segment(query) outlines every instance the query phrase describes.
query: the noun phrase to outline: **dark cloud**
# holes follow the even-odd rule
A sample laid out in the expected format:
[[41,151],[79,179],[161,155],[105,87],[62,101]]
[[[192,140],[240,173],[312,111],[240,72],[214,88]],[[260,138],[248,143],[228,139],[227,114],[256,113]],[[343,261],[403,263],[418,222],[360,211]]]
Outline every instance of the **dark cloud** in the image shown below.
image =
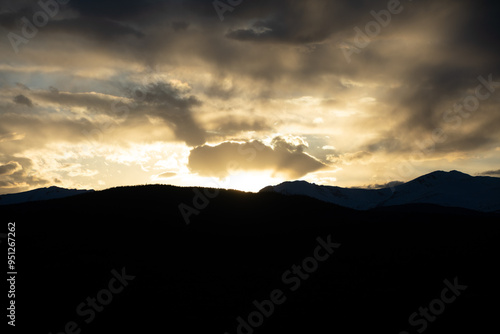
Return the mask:
[[267,146],[259,141],[254,141],[242,143],[231,142],[227,142],[214,146],[205,145],[194,148],[190,153],[188,165],[191,171],[203,176],[213,176],[222,178],[230,175],[234,170],[257,171],[261,171],[268,170],[275,174],[283,175],[293,179],[299,178],[309,173],[320,169],[326,167],[325,165],[314,158],[304,153],[302,145],[294,145],[289,143],[278,137],[273,140],[272,146]]
[[5,129],[6,134],[0,137],[0,151],[5,154],[15,154],[23,151],[27,149],[35,149],[42,148],[46,145],[55,142],[78,143],[89,139],[86,135],[97,129],[105,129],[99,122],[93,122],[87,119],[83,118],[70,119],[66,118],[55,118],[48,114],[35,110],[30,113],[10,113],[1,115],[2,125]]
[[31,18],[35,10],[34,2],[30,3],[26,1],[19,1],[15,3],[11,0],[9,3],[2,6],[1,10],[6,10],[0,14],[0,27],[3,27],[9,30],[13,30],[20,27],[20,21],[22,17],[27,17]]
[[15,132],[7,132],[0,127],[0,143],[5,142],[7,142],[21,139],[25,136]]
[[6,164],[2,165],[0,165],[0,176],[6,175],[10,175],[17,170],[21,168],[21,165],[18,163],[14,161],[11,161]]
[[0,13],[0,26],[5,28],[8,29],[12,29],[16,28],[16,21],[17,15],[14,13],[10,12],[6,12],[4,13]]
[[185,141],[187,145],[194,146],[204,144],[206,140],[206,132],[195,120],[193,114],[193,108],[202,104],[195,96],[181,96],[180,92],[171,85],[167,83],[158,82],[154,84],[148,85],[147,89],[141,103],[138,108],[140,110],[141,105],[147,105],[150,109],[152,114],[161,118],[173,127],[173,130],[177,138]]
[[116,19],[130,19],[138,17],[151,10],[160,4],[167,1],[144,0],[140,1],[128,0],[72,0],[67,4],[84,16],[89,17],[94,17]]
[[244,41],[288,43],[295,44],[302,44],[322,42],[333,34],[352,27],[378,5],[381,1],[367,3],[363,1],[344,1],[312,0],[307,2],[293,1],[283,1],[271,2],[271,8],[268,7],[257,13],[258,4],[254,3],[252,8],[245,9],[249,12],[242,15],[255,15],[250,27],[230,30],[227,34],[228,38]]
[[[23,191],[29,188],[42,186],[51,182],[38,175],[38,173],[32,169],[32,161],[27,158],[22,158],[5,156],[0,159],[0,193],[7,193]],[[2,163],[2,161],[7,159],[10,160],[6,163]]]
[[188,22],[180,21],[176,21],[172,22],[172,29],[176,32],[186,31],[188,29],[189,25],[189,23]]
[[[207,133],[195,119],[193,109],[201,105],[201,101],[192,95],[186,95],[168,83],[162,82],[144,85],[139,88],[126,88],[124,93],[129,99],[109,95],[90,93],[75,93],[63,92],[53,89],[49,91],[36,91],[31,94],[40,101],[54,103],[62,106],[87,108],[87,117],[71,121],[57,121],[56,123],[66,122],[65,126],[60,129],[60,134],[66,127],[70,131],[76,127],[80,129],[69,137],[74,139],[77,134],[81,139],[85,133],[93,132],[108,132],[107,128],[117,128],[120,122],[120,133],[126,134],[127,129],[131,130],[142,127],[146,121],[152,128],[147,117],[152,116],[161,119],[165,122],[161,126],[171,128],[178,140],[185,141],[188,145],[193,146],[205,144]],[[22,116],[25,123],[21,126],[27,128],[28,124],[43,122],[37,118],[32,118],[27,115]],[[10,124],[16,124],[19,130],[20,116],[13,116],[5,117],[5,121],[10,120]],[[96,115],[106,115],[112,118],[106,122],[93,120]],[[43,128],[51,128],[54,121],[46,120]],[[256,128],[260,124],[255,124]]]
[[402,152],[409,149],[411,147],[404,146],[400,139],[391,134],[383,133],[382,132],[381,136],[373,140],[372,140],[362,147],[364,151],[373,153],[378,152],[386,152],[390,153],[397,152]]
[[52,86],[49,91],[42,91],[34,92],[33,96],[45,102],[55,103],[62,106],[77,107],[81,107],[96,111],[100,113],[110,113],[113,103],[118,101],[110,96],[88,93],[78,93],[60,92]]
[[25,85],[21,83],[16,83],[16,86],[22,89],[22,90],[26,90],[28,91],[30,90],[29,87],[28,87]]
[[23,95],[16,95],[13,100],[15,103],[25,105],[29,107],[33,107],[33,104],[31,100],[27,97]]
[[500,170],[489,170],[491,171],[486,171],[479,174],[479,175],[488,176],[500,176]]
[[237,91],[237,90],[234,86],[230,88],[224,88],[222,82],[222,80],[212,83],[212,84],[206,88],[205,93],[208,96],[212,98],[219,98],[223,100],[228,100],[236,96],[238,92]]
[[357,187],[355,188],[368,189],[376,189],[393,188],[400,185],[404,184],[406,182],[396,181],[391,181],[386,183],[380,184],[372,184],[362,187]]
[[467,11],[463,18],[462,22],[458,26],[450,39],[449,44],[454,47],[454,51],[466,52],[466,50],[481,50],[481,55],[484,59],[492,64],[497,63],[496,69],[499,66],[497,61],[500,50],[500,46],[497,42],[500,38],[500,22],[498,18],[500,14],[500,2],[492,0],[481,0],[464,3]]
[[[492,41],[499,38],[499,22],[496,18],[500,13],[500,5],[494,1],[483,1],[473,2],[459,1],[454,3],[444,2],[434,6],[434,16],[453,21],[449,26],[441,25],[447,29],[446,38],[439,39],[432,45],[426,48],[426,52],[433,61],[408,63],[407,69],[400,72],[402,85],[392,90],[381,100],[392,108],[387,113],[398,123],[389,131],[385,130],[380,133],[380,137],[367,144],[367,149],[371,151],[382,150],[389,152],[407,152],[417,149],[419,142],[429,142],[435,130],[445,130],[446,141],[436,143],[436,151],[449,152],[470,151],[487,147],[494,142],[498,142],[499,136],[491,129],[500,127],[500,120],[493,111],[493,106],[498,105],[498,101],[495,97],[498,92],[498,85],[492,97],[484,101],[480,101],[479,108],[473,112],[467,112],[463,107],[466,97],[474,97],[476,87],[481,84],[477,77],[487,78],[491,74],[495,82],[500,81],[500,65],[497,60],[500,55],[498,44]],[[418,20],[423,19],[419,15],[425,8],[429,8],[430,4],[426,2],[418,6],[413,19]],[[369,50],[379,50],[382,46],[372,45]],[[459,105],[461,109],[457,110],[454,105]],[[488,92],[484,86],[482,92]]]
[[88,39],[97,41],[111,43],[114,47],[117,43],[116,38],[124,38],[130,36],[137,38],[143,38],[145,33],[125,23],[110,21],[112,20],[97,18],[86,18],[80,17],[78,18],[54,21],[47,27],[46,31],[61,32],[73,35],[79,35]]

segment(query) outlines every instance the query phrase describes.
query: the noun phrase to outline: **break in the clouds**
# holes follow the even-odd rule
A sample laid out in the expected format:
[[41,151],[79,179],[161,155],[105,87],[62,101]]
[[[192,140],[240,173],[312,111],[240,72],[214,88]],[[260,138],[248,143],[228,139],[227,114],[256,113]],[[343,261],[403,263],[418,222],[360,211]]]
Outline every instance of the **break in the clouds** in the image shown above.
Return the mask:
[[[496,1],[436,0],[402,1],[321,0],[301,1],[245,1],[218,12],[212,1],[188,0],[120,1],[2,0],[0,10],[0,194],[57,182],[61,186],[94,188],[165,180],[178,185],[202,185],[205,176],[230,176],[229,162],[238,161],[238,173],[247,173],[248,180],[267,173],[269,182],[300,178],[320,183],[348,186],[378,185],[397,180],[402,181],[436,169],[457,169],[473,174],[496,170],[500,159],[500,46],[500,6]],[[243,152],[252,143],[260,143],[263,149],[250,162]],[[303,145],[282,139],[301,138]]]

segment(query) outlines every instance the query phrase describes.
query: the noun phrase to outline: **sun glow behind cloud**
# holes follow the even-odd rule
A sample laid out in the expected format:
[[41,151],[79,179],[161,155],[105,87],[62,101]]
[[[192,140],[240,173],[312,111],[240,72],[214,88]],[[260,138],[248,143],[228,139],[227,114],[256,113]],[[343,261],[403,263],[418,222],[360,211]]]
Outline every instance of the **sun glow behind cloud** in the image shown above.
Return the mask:
[[272,171],[244,171],[236,172],[236,171],[225,178],[207,177],[194,177],[190,175],[179,176],[178,180],[173,179],[166,181],[170,184],[187,185],[217,188],[232,189],[250,192],[257,192],[268,185],[279,184],[287,179],[271,176]]

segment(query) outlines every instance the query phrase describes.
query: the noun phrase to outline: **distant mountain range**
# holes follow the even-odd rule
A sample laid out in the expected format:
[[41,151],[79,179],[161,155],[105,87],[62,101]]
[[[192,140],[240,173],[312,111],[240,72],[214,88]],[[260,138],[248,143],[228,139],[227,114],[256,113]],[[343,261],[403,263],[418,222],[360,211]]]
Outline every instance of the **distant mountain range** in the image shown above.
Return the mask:
[[81,194],[94,191],[94,190],[67,189],[54,186],[50,186],[52,187],[41,188],[29,191],[19,193],[2,195],[0,197],[0,205],[16,204],[37,201],[55,199],[63,198],[67,197]]
[[481,176],[474,177],[458,171],[436,171],[405,183],[390,188],[374,189],[345,188],[333,186],[323,186],[301,181],[284,182],[278,185],[265,187],[259,192],[275,192],[288,195],[304,195],[327,202],[358,210],[365,210],[383,207],[411,204],[432,204],[447,207],[456,207],[485,212],[500,212],[500,178]]

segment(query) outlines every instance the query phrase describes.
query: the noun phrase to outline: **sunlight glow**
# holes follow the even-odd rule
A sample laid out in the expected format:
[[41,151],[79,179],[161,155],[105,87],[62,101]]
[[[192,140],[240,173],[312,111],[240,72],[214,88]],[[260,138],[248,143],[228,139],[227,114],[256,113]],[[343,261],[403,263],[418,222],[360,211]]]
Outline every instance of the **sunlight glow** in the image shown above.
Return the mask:
[[238,172],[229,176],[225,179],[221,181],[221,186],[222,188],[239,190],[244,191],[253,192],[257,192],[266,186],[271,185],[278,184],[286,180],[282,178],[270,176],[273,174],[269,171],[265,172],[256,172]]

